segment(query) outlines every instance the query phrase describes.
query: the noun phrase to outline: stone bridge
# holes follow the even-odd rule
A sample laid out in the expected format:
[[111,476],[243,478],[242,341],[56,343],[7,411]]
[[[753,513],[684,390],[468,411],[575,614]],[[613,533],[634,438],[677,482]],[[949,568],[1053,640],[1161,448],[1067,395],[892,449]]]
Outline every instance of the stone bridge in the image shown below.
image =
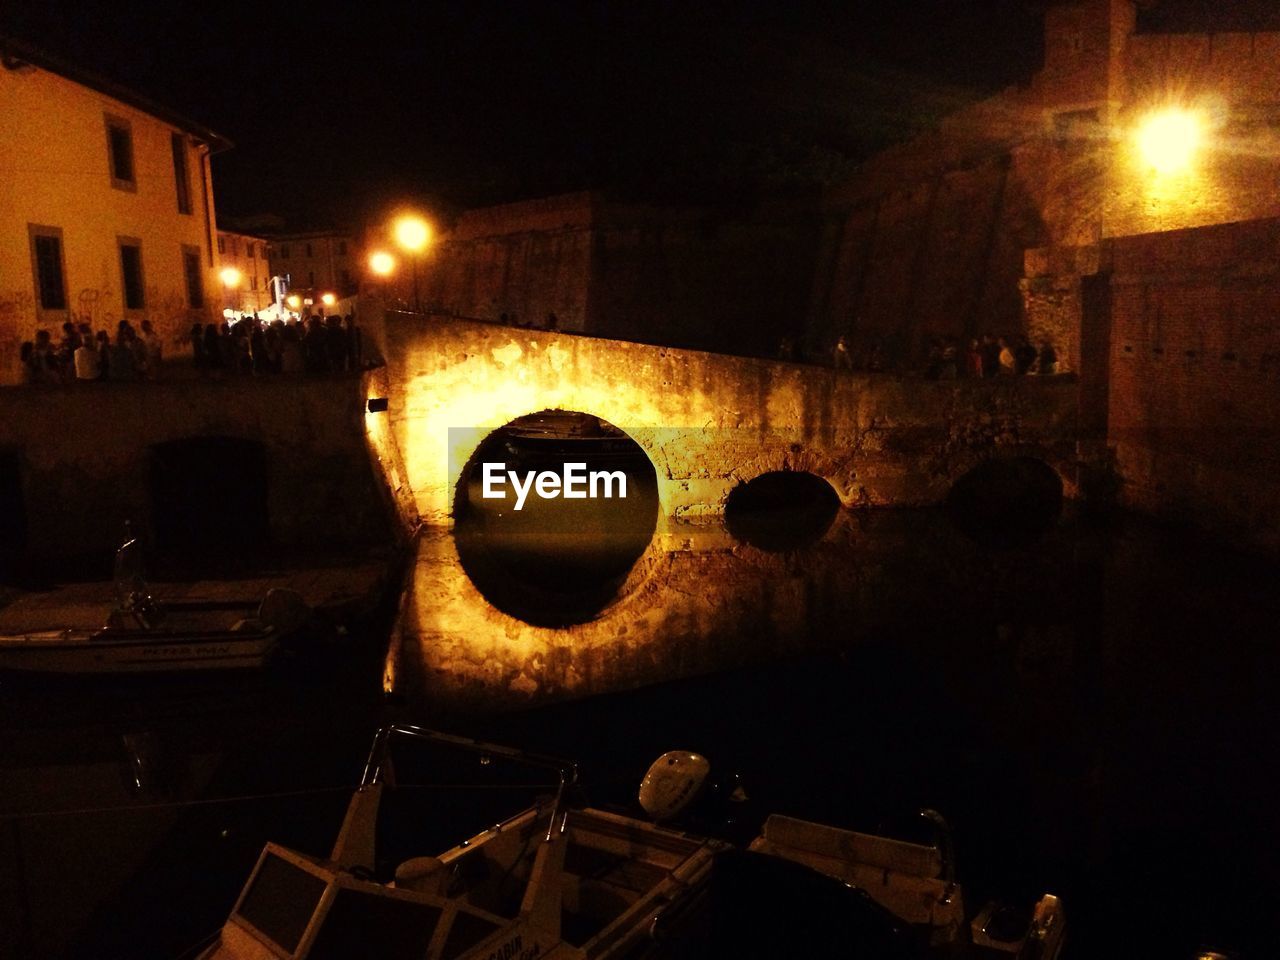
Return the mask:
[[[867,598],[889,596],[897,588],[858,530],[868,512],[845,510],[818,544],[803,578],[788,554],[770,554],[732,538],[720,517],[735,485],[775,470],[806,471],[828,480],[846,507],[937,504],[963,473],[991,457],[1034,457],[1056,470],[1069,497],[1076,493],[1076,384],[1073,378],[927,382],[435,317],[389,314],[365,324],[388,363],[366,377],[366,434],[407,526],[420,525],[416,561],[387,663],[385,684],[437,709],[483,709],[631,687],[793,654],[818,635],[836,635],[852,623],[871,624]],[[661,515],[652,542],[612,601],[591,621],[564,627],[535,626],[492,606],[467,575],[450,529],[453,495],[468,460],[488,433],[518,417],[551,408],[597,415],[627,432],[646,452],[655,466]],[[927,564],[955,560],[962,575],[976,575],[983,562],[927,537],[918,544],[922,578],[934,576]],[[917,602],[880,610],[891,622]]]
[[487,434],[521,416],[553,408],[595,415],[626,431],[648,454],[657,473],[661,511],[667,519],[694,519],[719,515],[732,488],[770,470],[806,471],[828,480],[845,506],[932,505],[942,501],[957,477],[991,457],[1029,456],[1045,461],[1061,475],[1068,497],[1076,493],[1076,384],[1073,378],[929,381],[732,356],[437,317],[387,313],[379,336],[388,365],[369,380],[369,396],[386,398],[388,425],[369,423],[386,472],[405,509],[429,524],[448,524],[462,469]]

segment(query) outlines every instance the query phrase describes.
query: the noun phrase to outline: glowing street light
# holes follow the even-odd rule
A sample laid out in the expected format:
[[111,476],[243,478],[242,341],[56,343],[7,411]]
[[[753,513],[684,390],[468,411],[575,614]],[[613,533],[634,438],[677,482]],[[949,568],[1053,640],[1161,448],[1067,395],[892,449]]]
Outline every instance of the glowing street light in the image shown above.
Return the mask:
[[371,270],[375,275],[383,277],[389,276],[395,270],[395,260],[392,255],[384,251],[377,251],[372,254],[369,259],[369,266]]
[[336,298],[334,294],[325,292],[320,299],[325,306],[333,306],[336,301]]
[[394,226],[394,235],[397,243],[404,249],[413,253],[417,253],[424,249],[430,237],[430,229],[426,221],[416,215],[406,215],[397,219]]
[[228,309],[236,310],[234,290],[240,286],[242,279],[241,271],[233,266],[226,266],[219,273],[219,277],[224,287],[225,301]]
[[296,310],[301,307],[302,303],[301,299],[302,298],[295,294],[287,297],[286,302],[291,309]]
[[1203,139],[1203,125],[1197,113],[1180,108],[1170,107],[1148,115],[1137,129],[1137,147],[1144,162],[1158,174],[1166,175],[1183,173],[1190,168],[1193,158]]
[[421,306],[418,282],[418,261],[430,238],[430,227],[423,218],[415,214],[407,214],[397,218],[393,225],[393,234],[398,245],[413,256],[413,269],[414,308],[416,312],[421,312]]

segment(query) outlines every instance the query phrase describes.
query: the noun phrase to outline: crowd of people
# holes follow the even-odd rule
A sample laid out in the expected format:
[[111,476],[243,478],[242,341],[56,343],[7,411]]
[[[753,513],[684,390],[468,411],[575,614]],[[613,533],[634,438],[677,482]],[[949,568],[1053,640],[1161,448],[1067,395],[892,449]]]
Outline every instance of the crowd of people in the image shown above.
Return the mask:
[[[325,374],[364,369],[362,333],[353,314],[269,322],[254,314],[245,314],[239,321],[193,325],[188,333],[195,369],[201,376],[290,374]],[[164,345],[149,319],[142,319],[136,329],[130,320],[119,320],[113,337],[107,330],[94,330],[89,322],[63,323],[61,339],[55,342],[49,330],[39,329],[34,340],[21,344],[20,358],[24,382],[34,384],[62,384],[74,382],[154,380],[160,378],[165,364]]]
[[[1050,341],[1044,339],[1037,348],[1026,336],[985,336],[970,339],[963,349],[958,338],[951,336],[936,336],[929,341],[926,351],[916,364],[904,366],[927,379],[986,378],[1001,376],[1052,375],[1059,373],[1059,362],[1056,350]],[[873,342],[857,356],[847,337],[840,335],[831,348],[831,363],[838,369],[884,372],[903,369],[904,365],[891,360],[891,351],[882,339]],[[779,344],[777,355],[782,360],[798,360],[791,338],[783,337]]]
[[55,343],[49,330],[38,330],[34,341],[24,342],[20,348],[20,357],[25,383],[56,384],[78,381],[155,379],[159,374],[163,358],[163,343],[149,320],[143,319],[138,330],[127,319],[118,322],[114,338],[105,330],[94,331],[89,323],[64,322],[62,338]]
[[264,321],[255,314],[246,314],[238,323],[193,325],[190,334],[193,359],[197,371],[206,376],[226,374],[249,375],[272,375],[325,374],[361,370],[364,366],[362,334],[354,314],[309,317],[303,322],[296,318],[283,321]]

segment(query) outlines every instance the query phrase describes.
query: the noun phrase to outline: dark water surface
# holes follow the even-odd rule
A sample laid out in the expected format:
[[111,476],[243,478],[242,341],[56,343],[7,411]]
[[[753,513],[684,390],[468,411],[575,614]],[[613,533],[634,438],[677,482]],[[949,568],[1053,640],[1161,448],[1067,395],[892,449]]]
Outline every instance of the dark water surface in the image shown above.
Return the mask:
[[[1280,766],[1277,567],[1130,517],[1101,527],[1065,521],[1034,546],[1002,551],[967,546],[961,583],[923,576],[916,542],[950,543],[927,532],[950,522],[940,510],[873,515],[846,548],[895,557],[895,590],[917,592],[920,601],[890,629],[860,627],[819,639],[805,657],[511,714],[443,720],[451,730],[579,760],[590,800],[627,802],[649,762],[668,748],[695,749],[742,775],[751,799],[741,816],[744,832],[770,811],[866,829],[902,820],[924,805],[943,811],[955,828],[960,877],[973,910],[987,894],[1031,897],[1046,889],[1065,897],[1070,957],[1192,957],[1201,946],[1232,950],[1237,957],[1280,956],[1276,924],[1280,841],[1273,784]],[[379,686],[381,634],[337,667],[228,679],[56,684],[0,683],[0,957],[171,957],[222,921],[263,842],[271,839],[315,853],[327,853],[376,724],[390,715],[432,723],[430,704],[385,706]]]

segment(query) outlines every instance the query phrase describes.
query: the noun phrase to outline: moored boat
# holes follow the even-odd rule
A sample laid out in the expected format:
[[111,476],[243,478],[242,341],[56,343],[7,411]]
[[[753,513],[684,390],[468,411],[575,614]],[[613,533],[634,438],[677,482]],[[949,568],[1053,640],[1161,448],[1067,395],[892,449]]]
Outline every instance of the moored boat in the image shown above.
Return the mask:
[[103,626],[95,629],[58,627],[24,630],[0,636],[0,670],[52,674],[116,674],[247,669],[261,668],[286,636],[304,625],[311,613],[297,592],[276,587],[259,600],[168,600],[153,598],[142,574],[138,543],[130,539],[117,550],[115,570],[116,604],[102,610]]
[[[332,960],[343,957],[485,960],[527,958],[603,958],[814,955],[832,946],[843,956],[875,958],[991,958],[1013,954],[1028,960],[1054,960],[1061,943],[1061,914],[1053,897],[1042,900],[1033,925],[1015,943],[967,936],[958,891],[934,849],[889,851],[906,858],[904,874],[940,872],[936,912],[929,903],[924,917],[911,916],[922,897],[878,897],[795,854],[794,848],[813,846],[838,861],[845,836],[817,830],[802,837],[789,824],[773,821],[771,849],[741,850],[724,841],[624,814],[575,804],[570,795],[578,770],[570,763],[399,724],[380,731],[360,786],[354,793],[336,843],[327,857],[313,856],[268,842],[223,927],[199,955],[200,960]],[[388,745],[402,736],[472,751],[484,767],[503,757],[547,767],[559,775],[555,794],[444,851],[399,851],[391,859],[381,833],[389,824],[383,805],[399,788]],[[640,798],[645,810],[674,816],[704,789],[703,781],[684,777],[670,753],[652,767]],[[431,820],[429,807],[419,800],[412,820],[418,828]],[[698,755],[682,754],[704,770]],[[932,896],[933,883],[919,889]]]

